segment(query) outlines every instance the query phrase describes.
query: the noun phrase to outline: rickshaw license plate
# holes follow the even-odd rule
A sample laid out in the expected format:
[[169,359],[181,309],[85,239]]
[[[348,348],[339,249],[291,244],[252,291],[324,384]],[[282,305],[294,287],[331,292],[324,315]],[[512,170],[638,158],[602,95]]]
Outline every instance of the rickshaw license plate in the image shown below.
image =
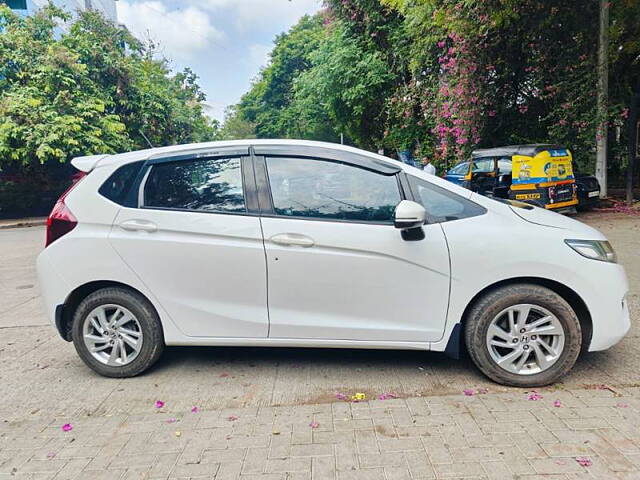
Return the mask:
[[518,194],[515,196],[516,200],[525,200],[538,199],[542,198],[540,193],[531,193],[529,194]]
[[588,193],[588,197],[596,197],[600,195],[600,191],[593,191]]

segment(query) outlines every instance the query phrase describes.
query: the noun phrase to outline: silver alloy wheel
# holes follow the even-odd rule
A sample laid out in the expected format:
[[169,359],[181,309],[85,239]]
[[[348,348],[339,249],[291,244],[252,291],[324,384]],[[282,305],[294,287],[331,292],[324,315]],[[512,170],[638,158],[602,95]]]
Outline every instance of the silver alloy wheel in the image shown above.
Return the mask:
[[559,358],[563,352],[565,341],[564,329],[556,316],[541,306],[530,304],[518,304],[507,308],[494,317],[489,326],[486,337],[486,343],[491,357],[497,365],[509,372],[520,375],[528,375],[540,373],[550,368]]
[[100,362],[109,366],[123,366],[132,362],[138,355],[141,349],[143,341],[143,336],[140,324],[136,318],[129,310],[122,306],[114,304],[105,304],[96,308],[85,318],[83,326],[83,335],[84,343],[91,355]]

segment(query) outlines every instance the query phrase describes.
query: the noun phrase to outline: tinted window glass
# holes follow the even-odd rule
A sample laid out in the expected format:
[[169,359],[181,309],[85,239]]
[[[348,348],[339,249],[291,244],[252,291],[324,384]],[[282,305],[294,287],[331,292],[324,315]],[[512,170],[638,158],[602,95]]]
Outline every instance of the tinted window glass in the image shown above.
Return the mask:
[[99,193],[109,199],[121,205],[125,205],[127,197],[133,184],[137,177],[144,162],[140,161],[125,165],[116,170],[100,188]]
[[144,188],[144,205],[149,207],[206,211],[237,212],[245,212],[245,204],[241,179],[240,158],[215,158],[155,164],[152,168]]
[[395,208],[401,199],[396,177],[383,175],[352,166],[334,162],[312,159],[290,158],[267,158],[267,167],[275,211],[278,215],[385,223],[392,223]]
[[480,215],[486,212],[486,209],[445,189],[416,177],[410,176],[411,187],[419,202],[424,206],[432,221],[439,222],[455,220]]

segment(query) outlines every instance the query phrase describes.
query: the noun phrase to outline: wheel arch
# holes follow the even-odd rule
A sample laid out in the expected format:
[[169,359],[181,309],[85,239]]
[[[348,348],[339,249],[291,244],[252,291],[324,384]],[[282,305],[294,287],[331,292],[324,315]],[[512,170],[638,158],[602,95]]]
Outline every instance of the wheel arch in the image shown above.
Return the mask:
[[65,341],[72,342],[72,337],[71,333],[73,316],[79,304],[89,295],[103,288],[116,287],[125,289],[137,293],[147,300],[154,309],[156,308],[146,295],[135,288],[120,282],[108,280],[101,280],[86,283],[74,289],[66,298],[64,304],[58,307],[59,311],[56,312],[56,325],[60,334]]
[[514,277],[516,278],[505,279],[494,283],[486,287],[477,293],[468,303],[457,326],[451,334],[459,338],[450,340],[446,350],[455,355],[458,352],[465,349],[464,338],[463,332],[470,311],[476,302],[483,296],[491,291],[508,285],[525,283],[537,285],[545,287],[553,291],[562,297],[569,304],[576,314],[580,323],[582,334],[582,352],[587,351],[591,342],[593,331],[592,317],[586,304],[582,298],[573,290],[560,282],[544,278],[536,277]]

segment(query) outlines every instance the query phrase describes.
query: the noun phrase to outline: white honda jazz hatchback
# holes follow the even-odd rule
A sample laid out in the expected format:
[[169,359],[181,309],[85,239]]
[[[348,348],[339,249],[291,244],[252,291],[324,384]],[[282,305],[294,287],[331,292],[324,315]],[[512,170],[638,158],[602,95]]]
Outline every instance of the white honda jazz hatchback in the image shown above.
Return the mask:
[[175,146],[121,154],[75,158],[72,165],[87,174],[59,199],[48,220],[46,246],[36,262],[46,310],[63,339],[73,342],[80,357],[93,370],[108,377],[129,377],[143,372],[158,360],[165,345],[317,347],[432,350],[456,357],[465,347],[479,370],[498,383],[517,386],[541,386],[555,381],[570,370],[581,351],[605,350],[620,340],[630,328],[626,275],[607,239],[596,230],[570,218],[529,205],[488,199],[403,163],[354,148],[318,142],[274,140],[251,140]]

